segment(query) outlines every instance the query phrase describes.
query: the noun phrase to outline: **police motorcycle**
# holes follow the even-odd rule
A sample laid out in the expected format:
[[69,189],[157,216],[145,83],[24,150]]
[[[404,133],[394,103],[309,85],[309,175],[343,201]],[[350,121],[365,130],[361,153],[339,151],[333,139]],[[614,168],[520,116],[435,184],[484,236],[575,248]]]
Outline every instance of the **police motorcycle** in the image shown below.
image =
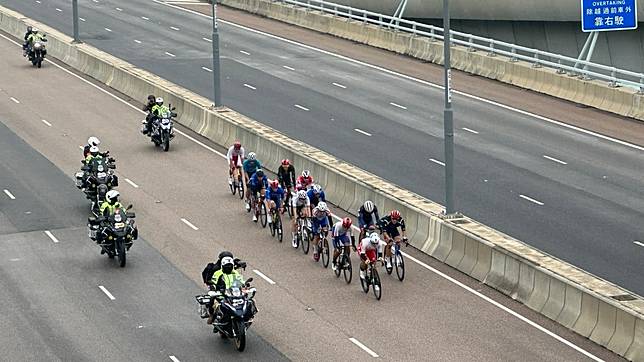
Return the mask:
[[28,58],[32,65],[40,69],[45,58],[46,52],[47,54],[45,43],[47,40],[43,34],[43,39],[39,41],[35,41],[31,46],[28,53]]
[[76,185],[79,189],[84,191],[87,199],[91,201],[91,211],[95,216],[99,216],[99,207],[105,200],[105,195],[112,189],[118,186],[118,176],[114,174],[115,164],[115,159],[111,157],[96,157],[87,164],[82,160],[83,165],[80,172],[75,173]]
[[[169,149],[170,145],[170,140],[175,137],[173,129],[174,123],[174,118],[177,117],[177,113],[173,112],[176,108],[169,105],[170,111],[159,115],[160,116],[151,116],[151,123],[150,132],[148,135],[157,148],[161,146],[166,153]],[[143,128],[144,130],[146,121],[144,119],[143,124]]]
[[101,254],[106,254],[111,259],[117,258],[120,267],[125,267],[127,253],[133,244],[134,240],[138,239],[138,229],[135,223],[135,213],[128,211],[133,207],[130,205],[126,208],[117,208],[113,214],[107,217],[106,216],[88,217],[88,235],[92,241],[97,241],[101,249]]

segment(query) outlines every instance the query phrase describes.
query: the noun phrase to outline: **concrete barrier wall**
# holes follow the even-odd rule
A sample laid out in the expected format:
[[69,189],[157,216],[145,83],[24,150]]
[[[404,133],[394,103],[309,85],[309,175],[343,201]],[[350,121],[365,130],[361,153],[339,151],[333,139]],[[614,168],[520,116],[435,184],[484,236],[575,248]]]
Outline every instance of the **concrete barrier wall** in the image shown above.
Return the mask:
[[[584,80],[564,74],[557,74],[553,69],[536,67],[524,62],[512,62],[507,56],[493,56],[481,51],[473,52],[462,46],[452,46],[452,67],[457,69],[571,101],[640,120],[644,120],[643,95],[630,88],[611,88],[605,82]],[[335,36],[436,63],[442,64],[442,42],[436,42],[429,39],[350,19],[268,0],[220,0],[223,5],[238,9]]]
[[[309,168],[320,183],[324,184],[329,200],[354,214],[364,199],[372,199],[381,210],[399,209],[408,222],[409,234],[412,246],[497,289],[559,323],[631,360],[644,360],[644,302],[642,298],[528,246],[469,218],[445,219],[441,217],[442,206],[335,158],[324,152],[292,139],[260,123],[224,107],[214,109],[209,100],[85,44],[72,44],[70,38],[44,25],[25,18],[20,14],[0,7],[0,29],[21,39],[26,24],[35,25],[49,35],[49,55],[133,98],[143,100],[150,94],[160,95],[177,108],[180,123],[221,145],[228,145],[238,138],[251,150],[257,152],[270,170],[276,171],[282,158],[292,159],[298,169]],[[430,43],[427,49],[434,49]]]

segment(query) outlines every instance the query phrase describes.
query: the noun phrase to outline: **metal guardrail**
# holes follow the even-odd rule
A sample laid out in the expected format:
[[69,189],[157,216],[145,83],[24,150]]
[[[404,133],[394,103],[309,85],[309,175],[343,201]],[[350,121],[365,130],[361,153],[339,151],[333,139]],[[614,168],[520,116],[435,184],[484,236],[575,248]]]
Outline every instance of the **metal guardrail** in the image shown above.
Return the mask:
[[[453,44],[465,46],[469,51],[486,51],[488,56],[502,55],[510,58],[510,61],[523,61],[531,63],[533,67],[546,67],[554,69],[559,73],[582,78],[587,80],[594,79],[605,81],[612,87],[628,86],[638,90],[639,94],[644,94],[644,74],[616,68],[571,57],[526,47],[497,40],[451,30],[451,40]],[[321,0],[270,0],[276,2],[293,5],[355,20],[394,30],[427,37],[434,41],[443,40],[443,28],[413,21]]]

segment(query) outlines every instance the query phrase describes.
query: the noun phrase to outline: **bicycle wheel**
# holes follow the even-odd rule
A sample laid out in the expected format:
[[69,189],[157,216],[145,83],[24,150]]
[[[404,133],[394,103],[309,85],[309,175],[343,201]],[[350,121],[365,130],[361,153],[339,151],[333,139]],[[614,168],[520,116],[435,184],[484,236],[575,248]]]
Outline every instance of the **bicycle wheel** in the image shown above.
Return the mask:
[[242,180],[242,176],[240,175],[238,178],[238,187],[240,201],[244,199],[244,185]]
[[301,237],[301,242],[302,250],[304,254],[308,255],[310,247],[310,236],[306,228],[302,228]]
[[350,257],[348,255],[344,254],[342,260],[344,278],[347,284],[350,284],[352,280],[352,266]]
[[271,211],[271,216],[273,221],[271,225],[269,225],[270,232],[272,237],[274,237],[276,233],[276,222],[275,218],[276,218],[275,214]]
[[266,207],[263,201],[262,202],[261,199],[258,202],[260,203],[259,208],[259,219],[261,224],[263,228],[265,228],[267,224],[267,212]]
[[278,239],[280,243],[283,241],[283,228],[280,215],[277,218],[277,231]]
[[236,184],[234,180],[233,181],[233,182],[229,184],[229,187],[232,194],[235,195],[237,190],[236,188]]
[[369,291],[369,281],[370,277],[369,272],[367,269],[367,274],[365,278],[359,278],[360,280],[362,289],[364,293],[368,293]]
[[405,275],[405,270],[404,259],[402,253],[398,250],[394,258],[396,273],[398,277],[399,281],[403,282]]
[[376,268],[373,268],[372,272],[373,286],[373,291],[375,296],[377,300],[380,300],[382,295],[381,283],[380,280],[379,275]]
[[323,265],[326,268],[328,268],[329,262],[329,247],[328,240],[324,237],[322,244],[321,256]]
[[344,260],[344,254],[341,254],[338,259],[338,260],[335,271],[334,272],[337,278],[339,278],[343,270]]
[[[393,259],[390,255],[389,257],[385,257],[385,267],[387,274],[391,275],[391,274],[393,270],[393,266],[392,259]],[[390,266],[387,266],[388,265]]]
[[287,201],[285,201],[286,205],[286,208],[290,219],[292,219],[294,216],[294,212],[293,207],[291,203],[291,197],[289,197]]

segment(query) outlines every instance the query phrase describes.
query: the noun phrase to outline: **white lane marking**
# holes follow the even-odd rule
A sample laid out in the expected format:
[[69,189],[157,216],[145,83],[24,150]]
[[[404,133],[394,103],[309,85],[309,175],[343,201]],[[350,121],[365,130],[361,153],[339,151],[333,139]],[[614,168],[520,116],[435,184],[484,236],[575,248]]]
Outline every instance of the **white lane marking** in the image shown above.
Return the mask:
[[100,1],[97,0],[93,0],[94,3],[98,3]]
[[295,71],[295,69],[289,66],[284,65],[283,68],[293,71]]
[[125,181],[131,185],[131,186],[135,188],[139,188],[139,186],[135,183],[134,182],[127,178],[125,178]]
[[212,42],[212,40],[208,38],[204,37],[202,37],[202,39],[208,42]]
[[297,108],[298,108],[305,111],[309,111],[309,109],[305,107],[298,104],[293,105]]
[[118,11],[121,12],[122,10],[123,9],[116,7],[118,8],[114,8]]
[[202,66],[201,69],[206,70],[204,71],[212,72],[212,70],[206,67]]
[[354,131],[355,131],[364,135],[370,137],[373,135],[360,129],[355,128]]
[[12,200],[13,200],[17,199],[15,197],[9,190],[5,189],[3,190],[6,195]]
[[393,106],[398,107],[398,108],[406,110],[407,108],[407,107],[400,105],[396,103],[390,102],[389,104]]
[[59,12],[62,12],[62,10],[58,8],[54,9]]
[[561,160],[545,155],[542,156],[547,159],[558,163],[563,165],[567,165],[567,162],[565,162]]
[[634,241],[633,243],[640,246],[644,247],[644,243],[638,241]]
[[46,120],[42,119],[41,121],[46,125],[49,127],[52,127],[52,124]]
[[444,166],[445,166],[445,163],[441,161],[437,160],[433,158],[431,158],[428,160],[439,165]]
[[171,57],[175,57],[177,56],[173,54],[168,52],[165,52],[165,54]]
[[115,300],[115,298],[104,286],[100,285],[98,287],[105,293],[110,300]]
[[140,40],[134,39],[134,42],[138,44],[141,44],[142,42]]
[[[200,141],[181,131],[177,129],[173,130],[190,140],[210,151],[216,154],[225,159],[227,158],[226,154],[220,152],[207,145]],[[136,109],[140,111],[145,114],[146,113],[142,111],[137,107],[133,105],[130,105],[131,107]],[[121,100],[125,103],[127,101]]]
[[245,83],[242,85],[245,85],[243,86],[253,90],[256,90],[256,87],[253,86]]
[[45,230],[44,233],[55,243],[59,243],[59,241],[49,230]]
[[537,200],[529,197],[522,194],[521,194],[518,196],[526,200],[534,203],[543,207],[544,203]]
[[170,355],[169,357],[171,361],[172,360],[174,362],[180,362],[180,360],[176,357],[174,355]]
[[17,99],[13,97],[10,97],[10,101],[11,99],[14,103],[19,104],[20,104],[20,101]]
[[113,31],[109,28],[104,28],[107,32],[111,32]]
[[239,51],[239,52],[246,55],[250,56],[250,53],[242,50]]
[[15,262],[20,260],[20,258],[11,258],[10,261]]
[[180,28],[179,28],[172,26],[169,28],[176,31],[180,31]]
[[344,89],[348,88],[347,87],[341,84],[334,82],[332,84],[337,87]]
[[79,20],[83,22],[87,21],[84,19],[85,18],[79,17]]
[[276,284],[273,280],[269,278],[264,274],[258,270],[254,269],[253,272],[259,276],[267,282],[272,285],[274,285]]
[[184,218],[181,218],[181,221],[185,224],[191,228],[196,231],[199,230],[197,227],[190,222]]
[[36,0],[37,3],[40,4],[41,4],[41,1],[40,0]]
[[150,20],[148,17],[142,16],[140,17],[144,20]]
[[352,337],[348,339],[356,345],[373,357],[376,358],[380,357],[379,356],[379,355],[367,347],[362,343],[356,339]]
[[462,129],[468,132],[475,134],[479,134],[479,132],[471,129],[469,128],[463,127]]

